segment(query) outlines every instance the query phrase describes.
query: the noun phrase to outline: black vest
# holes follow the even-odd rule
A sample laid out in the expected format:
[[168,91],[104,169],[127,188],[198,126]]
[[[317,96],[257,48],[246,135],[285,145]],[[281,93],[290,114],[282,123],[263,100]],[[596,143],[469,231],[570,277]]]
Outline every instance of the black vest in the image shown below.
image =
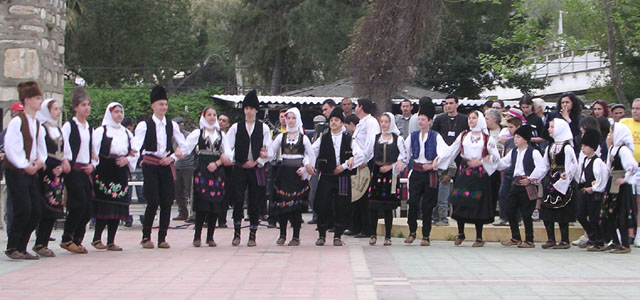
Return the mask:
[[[102,139],[99,151],[99,154],[101,157],[108,158],[110,157],[111,146],[113,139],[114,138],[111,138],[106,135],[107,127],[106,125],[103,125],[103,132]],[[129,134],[125,131],[125,134],[127,134],[128,142],[128,149],[130,153],[131,151],[131,143]],[[127,130],[123,128],[122,128],[122,130]]]
[[[333,170],[337,167],[335,152],[331,133],[325,134],[321,137],[321,143],[319,153],[316,162],[316,168],[322,172],[328,174],[333,174]],[[352,138],[350,134],[343,131],[340,149],[340,164],[342,164],[354,155],[352,154],[351,143]],[[346,170],[342,173],[352,174],[353,172]]]
[[[45,127],[45,143],[47,148],[47,152],[50,154],[55,154],[58,150],[58,146],[56,142],[56,141],[51,138],[47,129]],[[61,130],[57,127],[53,128],[50,129],[54,130],[58,130],[60,134],[59,138],[61,141],[60,140],[61,146],[60,151],[62,151],[64,144]]]
[[205,138],[204,137],[206,129],[202,128],[201,130],[200,128],[200,133],[198,143],[198,147],[199,151],[203,151],[204,150],[212,152],[213,154],[220,155],[221,153],[220,149],[222,140],[222,136],[220,130],[216,129],[217,134],[218,132],[218,139],[211,144],[210,140]]
[[[523,159],[523,168],[526,176],[532,175],[531,174],[535,168],[535,164],[533,160],[533,154],[534,148],[530,146],[528,146],[525,152]],[[511,164],[510,169],[512,176],[514,173],[517,157],[517,148],[512,150],[511,151]]]
[[553,154],[551,148],[551,144],[548,148],[548,153],[550,170],[555,170],[564,169],[565,167],[564,163],[565,161],[565,146],[570,144],[567,140],[562,146],[561,151],[556,154]]
[[256,160],[259,158],[260,153],[263,143],[263,123],[259,121],[255,122],[253,131],[251,137],[249,137],[246,127],[245,120],[237,123],[237,127],[235,143],[234,147],[235,151],[235,162],[239,164],[244,164],[248,159],[249,144],[251,147],[251,151],[253,159]]
[[[145,121],[147,126],[145,137],[141,151],[144,150],[152,152],[157,152],[157,143],[156,126],[154,120],[151,118]],[[171,120],[165,116],[166,126],[165,125],[166,133],[166,151],[173,154],[173,145],[172,141],[173,137],[173,126]]]
[[377,134],[375,139],[374,150],[374,162],[378,163],[382,163],[391,164],[396,162],[398,158],[399,152],[397,145],[398,135],[392,134],[393,138],[393,142],[390,144],[380,144],[379,141],[381,134]]
[[[584,168],[583,170],[585,179],[585,182],[580,185],[587,188],[592,186],[592,182],[595,181],[595,176],[593,170],[594,161],[598,157],[594,156]],[[580,180],[580,178],[577,179]]]
[[303,141],[304,136],[300,132],[297,143],[293,144],[289,144],[286,142],[287,136],[286,132],[281,134],[283,134],[281,142],[281,146],[282,154],[295,155],[295,154],[304,155],[305,151],[305,149]]
[[[72,155],[72,159],[71,163],[73,164],[75,163],[80,149],[81,143],[80,135],[78,127],[74,119],[69,121],[71,131],[69,137],[69,145],[71,149]],[[89,142],[89,162],[91,161],[92,149],[92,137],[93,129],[89,123],[86,121],[87,123],[90,137]]]

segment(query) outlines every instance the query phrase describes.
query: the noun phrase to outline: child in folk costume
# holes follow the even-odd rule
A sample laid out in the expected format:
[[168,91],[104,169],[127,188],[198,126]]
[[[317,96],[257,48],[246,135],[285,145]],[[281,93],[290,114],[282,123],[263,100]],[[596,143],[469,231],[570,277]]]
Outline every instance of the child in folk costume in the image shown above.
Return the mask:
[[67,200],[66,205],[68,213],[65,221],[64,230],[60,246],[64,249],[74,253],[87,254],[87,249],[81,245],[86,231],[86,226],[92,215],[93,194],[92,189],[92,175],[97,157],[92,148],[92,137],[93,129],[86,119],[91,111],[91,100],[83,87],[76,87],[73,92],[72,99],[72,109],[76,116],[64,124],[62,128],[64,143],[64,157],[71,163],[71,169],[65,180],[65,185],[67,189]]
[[353,154],[351,146],[352,140],[351,134],[342,130],[344,117],[341,108],[334,108],[329,117],[329,125],[330,131],[324,134],[312,144],[315,153],[317,153],[316,168],[320,173],[319,181],[314,204],[314,210],[317,214],[317,225],[319,237],[314,245],[324,247],[326,239],[326,233],[332,216],[335,223],[333,246],[343,246],[341,237],[350,219],[351,189],[351,175],[356,174],[349,169],[349,165],[353,165]]
[[[151,239],[151,232],[157,210],[160,206],[160,218],[158,234],[158,248],[166,249],[170,247],[166,237],[171,215],[171,208],[175,193],[174,181],[175,173],[173,163],[185,153],[185,139],[179,128],[178,124],[166,117],[168,106],[168,99],[166,91],[162,86],[155,86],[150,93],[150,104],[153,114],[151,118],[138,124],[135,130],[135,135],[132,141],[132,149],[139,150],[142,157],[142,167],[144,182],[143,186],[144,196],[147,202],[143,222],[141,247],[152,250],[155,246]],[[174,149],[173,142],[174,140],[178,147]]]
[[496,163],[500,157],[496,146],[496,142],[488,133],[485,119],[482,113],[478,111],[473,111],[468,116],[469,130],[462,132],[451,146],[450,160],[455,158],[459,153],[462,158],[454,184],[451,199],[453,210],[452,217],[457,221],[459,233],[454,243],[457,247],[465,240],[464,227],[465,223],[474,223],[476,230],[476,240],[472,247],[481,247],[485,245],[482,236],[483,225],[494,222],[495,198],[491,193],[490,177],[496,169]]
[[604,191],[608,182],[609,172],[605,163],[595,154],[598,148],[602,139],[599,131],[595,129],[587,129],[582,136],[582,154],[579,163],[578,175],[576,178],[582,197],[578,201],[582,202],[578,207],[577,218],[584,229],[589,239],[587,251],[593,252],[605,250],[601,225],[600,224],[600,213],[602,205]]
[[409,198],[408,202],[409,206],[408,217],[407,222],[409,226],[409,234],[404,243],[411,244],[416,239],[418,211],[422,210],[422,235],[421,246],[430,246],[431,218],[432,212],[437,203],[438,191],[438,169],[445,169],[450,162],[445,158],[449,149],[445,141],[439,133],[430,129],[435,112],[435,106],[430,102],[426,102],[420,105],[418,116],[419,131],[411,132],[410,136],[405,141],[404,147],[406,151],[404,158],[404,163],[409,165],[409,160],[412,160],[412,169],[409,176]]
[[315,174],[312,164],[315,160],[315,153],[308,137],[303,132],[301,115],[297,108],[291,108],[286,111],[286,133],[279,134],[273,141],[269,147],[270,156],[275,157],[277,152],[281,150],[281,163],[277,169],[274,185],[274,198],[270,210],[279,221],[280,231],[280,236],[277,241],[277,245],[284,245],[286,238],[287,221],[291,222],[293,229],[293,236],[288,246],[300,246],[300,231],[302,220],[301,212],[308,206],[309,180],[311,175]]
[[[532,213],[537,205],[538,193],[535,187],[536,183],[547,174],[548,167],[539,151],[530,145],[530,141],[532,136],[532,130],[528,125],[524,125],[515,130],[513,137],[513,142],[515,147],[510,154],[504,156],[498,163],[498,170],[503,170],[512,175],[512,181],[509,193],[505,201],[505,207],[512,236],[510,240],[500,242],[504,246],[518,246],[518,248],[535,248]],[[522,220],[525,228],[525,240],[523,243],[518,224],[518,215],[522,216]]]
[[[121,123],[124,118],[124,111],[122,105],[116,102],[110,102],[107,107],[102,122],[102,126],[96,129],[93,136],[93,152],[98,154],[99,162],[95,172],[94,183],[94,193],[95,197],[94,208],[94,215],[96,222],[92,246],[100,250],[105,249],[111,251],[122,251],[122,248],[115,244],[115,237],[120,220],[127,221],[129,215],[128,184],[130,173],[134,171],[137,160],[137,151],[132,150],[131,143],[133,136]],[[102,232],[107,226],[107,242],[106,247],[101,240]]]
[[235,188],[234,194],[235,198],[233,204],[234,234],[232,245],[237,247],[240,242],[242,220],[244,216],[244,200],[245,190],[248,190],[248,198],[247,208],[250,220],[250,233],[247,246],[252,247],[256,246],[256,235],[259,223],[259,212],[264,200],[266,178],[264,164],[269,161],[269,154],[267,149],[271,141],[269,127],[257,119],[257,114],[259,107],[259,102],[256,91],[252,89],[243,100],[244,119],[230,127],[226,135],[226,141],[229,149],[228,156],[233,157],[234,167],[232,172],[234,177],[233,183]]
[[19,83],[18,88],[19,98],[24,107],[24,111],[10,121],[8,125],[5,137],[5,152],[6,156],[3,162],[5,169],[5,178],[8,190],[11,195],[8,201],[12,201],[13,220],[7,235],[8,239],[5,254],[12,259],[38,259],[39,255],[33,255],[26,250],[30,237],[40,219],[42,195],[37,177],[37,171],[45,168],[44,162],[47,158],[47,154],[44,137],[44,131],[36,118],[36,112],[41,108],[42,96],[39,86],[35,81]]
[[[601,218],[604,224],[605,236],[606,240],[612,240],[613,242],[611,253],[627,253],[631,251],[630,246],[629,239],[626,235],[629,228],[635,228],[637,224],[636,214],[637,210],[636,202],[632,193],[632,185],[635,184],[635,173],[637,170],[637,163],[633,156],[634,150],[634,145],[632,133],[627,126],[621,123],[614,123],[607,138],[607,144],[609,148],[607,162],[607,167],[611,175],[608,181]],[[622,237],[619,239],[615,229],[617,229]]]
[[[573,146],[573,142],[574,138],[569,125],[564,119],[556,118],[549,122],[549,133],[555,142],[549,145],[545,151],[544,156],[545,163],[549,164],[549,172],[543,180],[543,184],[544,196],[541,204],[540,217],[543,221],[546,229],[548,239],[546,243],[542,245],[543,249],[553,248],[554,249],[566,249],[570,248],[569,233],[569,222],[574,222],[576,213],[576,204],[573,200],[573,181],[579,167]],[[561,234],[561,239],[560,243],[556,243],[554,223],[558,222]]]
[[208,222],[206,241],[208,246],[215,248],[216,244],[213,238],[216,221],[226,215],[227,208],[224,204],[225,192],[225,174],[223,165],[231,165],[231,161],[225,154],[225,134],[221,131],[218,123],[216,110],[212,107],[206,107],[202,112],[199,121],[199,128],[191,132],[186,139],[186,153],[191,153],[195,148],[197,157],[197,166],[194,171],[193,196],[193,209],[196,213],[193,247],[201,247],[201,234],[204,222]]
[[41,202],[42,204],[42,216],[36,231],[36,244],[32,249],[42,257],[54,257],[55,253],[48,248],[49,239],[51,235],[56,219],[60,218],[64,216],[64,205],[63,200],[64,180],[62,175],[63,171],[69,172],[70,168],[69,162],[64,158],[63,149],[63,139],[61,129],[57,126],[57,122],[61,115],[60,104],[53,99],[48,99],[43,102],[39,111],[37,112],[36,117],[43,127],[45,136],[45,142],[48,154],[46,161],[46,170],[39,172],[39,177],[41,181],[43,197]]
[[369,245],[375,245],[377,241],[377,228],[379,211],[383,212],[385,224],[385,236],[384,245],[387,246],[391,245],[391,230],[393,222],[393,210],[397,208],[400,204],[399,191],[399,183],[397,175],[403,171],[404,166],[402,162],[405,154],[405,150],[404,139],[400,136],[400,132],[396,125],[394,115],[389,112],[385,112],[380,118],[380,123],[381,133],[376,135],[374,147],[374,162],[373,175],[370,186],[369,195],[369,205],[371,221],[371,235]]

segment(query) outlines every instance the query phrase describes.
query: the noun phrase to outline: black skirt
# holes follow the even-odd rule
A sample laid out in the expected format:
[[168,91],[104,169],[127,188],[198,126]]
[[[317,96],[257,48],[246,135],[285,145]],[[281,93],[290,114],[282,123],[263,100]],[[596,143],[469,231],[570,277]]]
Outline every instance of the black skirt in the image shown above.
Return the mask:
[[575,222],[576,218],[576,195],[573,191],[577,188],[572,182],[564,196],[553,188],[553,184],[560,180],[560,176],[564,171],[564,169],[558,169],[556,170],[552,169],[543,181],[543,186],[544,192],[543,199],[549,199],[557,203],[565,203],[565,205],[561,207],[546,205],[544,201],[541,206],[540,213],[540,219],[544,221],[564,223]]
[[274,201],[272,201],[270,207],[274,216],[285,214],[292,212],[301,212],[307,209],[308,205],[308,200],[309,186],[308,181],[303,179],[296,173],[299,167],[283,164],[277,168],[276,179],[274,183]]
[[117,166],[115,158],[107,158],[101,157],[95,172],[94,191],[95,195],[94,216],[97,219],[120,219],[126,221],[129,215],[128,183],[129,171],[128,166],[121,167]]
[[226,210],[223,204],[225,196],[225,177],[224,168],[221,166],[217,168],[214,172],[210,172],[207,168],[208,164],[218,160],[220,156],[205,154],[198,154],[198,165],[194,172],[193,197],[193,210],[197,212],[212,213],[219,215],[226,214]]
[[391,170],[385,173],[380,173],[380,167],[382,166],[376,164],[373,169],[373,176],[370,184],[369,193],[369,208],[372,210],[392,210],[397,208],[400,204],[400,199],[398,195],[400,194],[399,182],[397,182],[395,193],[392,193],[392,185],[393,171]]
[[63,201],[64,179],[62,176],[55,176],[52,171],[52,168],[48,167],[46,171],[40,173],[42,193],[43,197],[42,198],[42,217],[50,219],[53,218],[60,218],[64,217],[64,205]]
[[488,175],[483,166],[472,168],[467,165],[466,161],[462,161],[459,165],[450,198],[453,207],[452,218],[459,222],[488,224],[494,221],[495,206],[496,202],[492,196],[491,179],[492,177]]
[[615,223],[616,227],[621,229],[636,228],[637,226],[637,205],[635,197],[633,194],[631,185],[625,183],[620,186],[618,194],[605,193],[605,195],[601,212],[601,221],[609,223]]

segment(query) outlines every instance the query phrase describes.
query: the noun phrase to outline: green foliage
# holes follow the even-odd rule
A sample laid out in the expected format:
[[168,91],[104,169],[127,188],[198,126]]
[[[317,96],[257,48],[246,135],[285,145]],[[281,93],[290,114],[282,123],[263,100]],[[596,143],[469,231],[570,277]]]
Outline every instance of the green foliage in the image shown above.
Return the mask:
[[66,67],[84,78],[88,83],[101,85],[105,83],[115,87],[126,84],[165,82],[178,72],[189,69],[202,56],[202,52],[198,47],[198,31],[200,27],[193,24],[189,0],[147,0],[127,1],[75,0],[70,2],[73,13],[69,25],[71,30],[67,30],[65,37],[65,57]]
[[228,8],[228,15],[225,20],[229,26],[224,38],[232,56],[237,55],[245,68],[243,72],[248,85],[268,86],[271,81],[277,56],[284,51],[284,67],[282,71],[282,82],[293,85],[285,88],[294,89],[301,84],[311,84],[334,80],[341,77],[339,53],[348,46],[354,23],[365,12],[366,0],[353,0],[349,1],[339,0],[297,0],[293,1],[275,0],[241,0],[234,6]]
[[[125,113],[125,117],[130,117],[136,122],[146,119],[152,115],[149,103],[149,94],[152,87],[151,85],[134,86],[126,84],[117,89],[106,86],[90,85],[86,87],[92,103],[92,111],[88,119],[92,126],[100,126],[107,106],[110,102],[117,102],[123,105]],[[205,106],[213,106],[219,114],[223,113],[230,114],[231,118],[235,118],[237,114],[227,103],[214,103],[211,98],[212,95],[221,93],[220,89],[201,89],[188,92],[179,93],[174,95],[169,95],[169,109],[167,115],[171,118],[183,117],[188,128],[193,128],[197,127],[200,113]],[[71,101],[67,100],[64,104],[64,121],[72,118],[71,107]],[[64,95],[65,99],[71,99],[71,96],[74,84],[70,82],[65,82],[65,86]]]

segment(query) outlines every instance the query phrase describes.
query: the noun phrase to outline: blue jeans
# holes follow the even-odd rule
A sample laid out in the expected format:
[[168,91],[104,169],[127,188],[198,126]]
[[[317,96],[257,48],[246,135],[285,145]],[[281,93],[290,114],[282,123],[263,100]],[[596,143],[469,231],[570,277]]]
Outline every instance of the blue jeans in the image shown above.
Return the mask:
[[500,219],[504,220],[508,220],[507,207],[506,209],[507,204],[506,202],[512,187],[513,179],[511,176],[504,176],[504,173],[503,176],[499,191],[498,205],[499,209],[499,215]]
[[450,194],[451,182],[450,182],[446,184],[440,183],[438,187],[438,196],[436,208],[433,211],[432,216],[432,220],[437,222],[439,221],[445,223],[449,223],[447,218],[448,214],[448,202]]

